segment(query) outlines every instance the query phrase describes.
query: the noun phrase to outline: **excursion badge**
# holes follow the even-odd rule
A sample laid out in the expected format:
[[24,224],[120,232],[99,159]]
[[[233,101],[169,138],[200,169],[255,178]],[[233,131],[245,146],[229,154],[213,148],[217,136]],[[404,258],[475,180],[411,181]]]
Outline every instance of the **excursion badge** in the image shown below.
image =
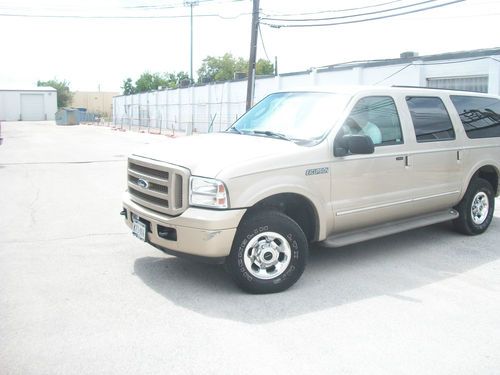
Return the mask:
[[323,168],[306,169],[305,171],[305,175],[308,176],[324,174],[326,174],[329,172],[329,168],[327,167],[321,167]]

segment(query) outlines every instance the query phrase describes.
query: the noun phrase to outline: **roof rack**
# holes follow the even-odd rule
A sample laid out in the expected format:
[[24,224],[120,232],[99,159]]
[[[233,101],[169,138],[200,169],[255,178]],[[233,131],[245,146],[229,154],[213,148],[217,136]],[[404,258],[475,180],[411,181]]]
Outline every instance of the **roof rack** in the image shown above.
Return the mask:
[[[461,92],[466,91],[468,90],[458,89],[453,89],[449,88],[445,89],[446,88],[440,88],[423,86],[419,86],[403,85],[393,85],[390,87],[401,88],[414,88],[421,89],[436,90],[455,91],[461,91]],[[471,91],[471,93],[478,93],[480,92],[475,92]]]
[[391,85],[391,87],[408,88],[429,88],[425,86],[408,85]]

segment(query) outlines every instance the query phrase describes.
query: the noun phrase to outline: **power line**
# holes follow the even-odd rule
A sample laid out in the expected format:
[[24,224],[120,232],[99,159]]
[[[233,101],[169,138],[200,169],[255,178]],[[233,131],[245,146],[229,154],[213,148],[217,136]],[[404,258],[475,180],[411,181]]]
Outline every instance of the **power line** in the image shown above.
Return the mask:
[[500,62],[500,60],[490,56],[486,56],[484,57],[480,57],[468,59],[464,59],[455,61],[435,62],[434,63],[428,62],[418,63],[412,62],[404,66],[388,76],[381,80],[373,84],[373,85],[377,85],[389,79],[403,71],[411,66],[424,66],[441,65],[445,65],[461,63],[468,62],[478,61],[482,60],[489,59],[499,62]]
[[[125,15],[119,16],[108,16],[86,15],[64,15],[42,14],[14,13],[0,13],[0,17],[13,17],[36,18],[44,18],[77,19],[166,19],[185,18],[189,18],[191,15],[143,15],[129,16]],[[225,16],[218,14],[198,14],[192,16],[194,17],[217,17],[223,19],[236,19],[243,16],[247,16],[253,13],[241,13],[234,16]]]
[[391,74],[383,79],[375,83],[374,85],[377,85],[389,79],[398,74],[409,67],[418,64],[409,63],[395,72]]
[[[180,8],[184,7],[184,3],[176,3],[178,4],[160,5],[145,5],[125,6],[122,8],[126,9],[130,9],[149,10],[170,9],[176,8]],[[198,0],[199,3],[210,3],[217,4],[232,3],[242,1],[240,0],[228,0],[224,1],[210,0]]]
[[[358,20],[351,20],[339,22],[320,23],[308,24],[281,24],[265,22],[260,22],[263,24],[274,28],[289,27],[313,27],[332,26],[365,22],[383,19],[395,17],[403,15],[415,13],[425,11],[432,9],[438,8],[465,1],[466,0],[455,0],[443,4],[439,4],[418,9],[387,15],[367,18],[362,19]],[[354,14],[352,17],[356,17]]]
[[[124,9],[129,9],[148,10],[169,9],[177,8],[181,8],[185,6],[183,1],[182,3],[167,4],[169,5],[164,4],[152,5],[139,5],[127,6],[123,6]],[[212,0],[198,0],[199,3],[203,3]]]
[[349,8],[333,10],[324,10],[312,12],[292,13],[281,13],[267,14],[264,12],[260,12],[268,17],[279,16],[292,16],[309,15],[329,13],[338,13],[358,10],[374,8],[379,7],[385,5],[401,2],[406,0],[395,0],[386,2],[375,4],[367,6],[353,8]]
[[[500,14],[500,13],[489,13],[487,14],[469,14],[465,15],[447,16],[429,17],[425,19],[427,20],[431,20],[450,19],[455,19],[466,18],[470,19],[471,18],[486,17],[499,16]],[[412,18],[407,18],[410,19],[414,19]]]
[[269,57],[266,50],[263,38],[262,32],[260,26],[260,22],[258,25],[258,29],[261,42],[263,49],[265,55],[267,60],[270,61]]
[[[0,9],[11,11],[26,11],[30,10],[59,12],[76,11],[100,10],[117,11],[123,10],[128,11],[145,11],[143,12],[151,11],[173,9],[181,9],[185,7],[184,2],[176,2],[172,3],[167,3],[152,5],[135,5],[116,7],[118,6],[106,6],[106,4],[98,6],[66,6],[63,5],[59,6],[38,6],[36,7],[24,6],[17,4],[0,3]],[[238,2],[242,0],[198,0],[199,3],[208,4],[210,3],[215,4],[225,4]]]
[[[262,10],[261,14],[267,17],[282,17],[305,16],[321,14],[332,13],[339,13],[367,9],[380,7],[386,5],[402,2],[407,0],[394,0],[390,1],[371,5],[361,7],[340,9],[330,10],[322,10],[311,12],[285,13],[278,13],[271,11]],[[474,3],[475,6],[479,5],[498,4],[498,0],[476,0]]]
[[262,20],[285,21],[294,22],[317,21],[322,21],[339,19],[343,19],[355,17],[359,17],[369,15],[380,14],[413,7],[438,1],[439,0],[426,0],[420,2],[386,9],[369,12],[361,13],[353,15],[338,16],[334,17],[316,18],[289,19],[287,18],[277,18],[265,17],[261,18]]
[[[185,7],[184,3],[177,2],[175,3],[166,3],[155,5],[141,5],[121,7],[53,7],[38,7],[34,8],[11,5],[0,4],[0,16],[9,17],[46,18],[62,18],[85,19],[138,19],[187,18],[191,15],[172,15],[164,14],[152,15],[144,14],[144,12],[165,10],[180,9]],[[225,16],[217,13],[211,13],[196,15],[198,17],[217,17],[223,19],[235,19],[252,13],[241,13],[234,16]],[[217,4],[238,2],[242,0],[198,0],[199,3],[210,3]],[[122,15],[95,15],[90,13],[90,11],[101,11],[122,11]],[[91,14],[74,14],[74,12],[87,12]],[[140,12],[142,13],[128,13],[132,11]],[[34,9],[35,13],[31,12]]]

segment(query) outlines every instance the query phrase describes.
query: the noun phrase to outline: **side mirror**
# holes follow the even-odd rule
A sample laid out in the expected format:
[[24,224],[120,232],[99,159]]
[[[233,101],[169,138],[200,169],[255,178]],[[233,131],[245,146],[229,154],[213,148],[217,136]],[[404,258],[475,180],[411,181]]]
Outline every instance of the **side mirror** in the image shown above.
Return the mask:
[[346,135],[341,137],[337,137],[334,144],[334,156],[345,156],[349,154],[370,154],[374,153],[374,145],[372,140],[369,136],[365,135]]

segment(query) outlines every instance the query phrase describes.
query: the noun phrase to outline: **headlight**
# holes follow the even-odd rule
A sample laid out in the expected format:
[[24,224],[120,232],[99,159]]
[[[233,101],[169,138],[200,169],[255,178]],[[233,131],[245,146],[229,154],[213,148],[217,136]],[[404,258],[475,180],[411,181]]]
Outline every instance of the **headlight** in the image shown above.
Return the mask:
[[199,177],[191,177],[190,182],[189,203],[193,206],[198,206],[214,208],[228,208],[228,197],[225,185],[222,181],[214,179]]

